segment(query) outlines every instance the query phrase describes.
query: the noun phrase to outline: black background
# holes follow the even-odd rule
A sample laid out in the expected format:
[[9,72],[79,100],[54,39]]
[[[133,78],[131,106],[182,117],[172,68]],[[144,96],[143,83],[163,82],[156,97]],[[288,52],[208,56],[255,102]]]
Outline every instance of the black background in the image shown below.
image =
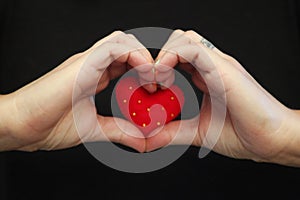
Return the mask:
[[[299,0],[285,0],[219,1],[213,0],[197,1],[185,0],[181,2],[144,0],[111,1],[81,0],[55,1],[51,0],[34,1],[0,0],[0,21],[1,25],[0,40],[0,93],[9,93],[32,81],[52,69],[68,57],[87,48],[96,41],[114,30],[125,30],[133,28],[150,26],[171,28],[194,29],[212,41],[219,48],[238,59],[249,72],[273,95],[290,108],[300,109],[300,86],[298,82],[300,73],[299,56]],[[300,173],[299,169],[270,164],[265,164],[227,158],[213,153],[203,159],[197,159],[198,148],[192,147],[179,159],[168,167],[155,172],[143,174],[129,174],[110,169],[97,161],[80,145],[72,149],[50,152],[38,152],[34,153],[14,152],[0,153],[0,200],[10,199],[111,199],[130,198],[137,199],[188,198],[203,199],[256,198],[261,197],[291,199],[300,198]]]

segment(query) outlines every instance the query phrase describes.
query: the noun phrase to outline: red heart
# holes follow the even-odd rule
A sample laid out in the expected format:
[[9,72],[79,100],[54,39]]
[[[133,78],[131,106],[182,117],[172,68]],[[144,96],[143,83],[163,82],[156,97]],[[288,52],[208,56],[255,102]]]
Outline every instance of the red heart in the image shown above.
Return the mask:
[[155,129],[160,127],[174,119],[178,116],[184,103],[184,97],[183,93],[180,88],[174,85],[167,89],[163,90],[159,90],[152,94],[148,93],[139,83],[137,79],[133,77],[126,77],[119,81],[116,87],[116,98],[119,106],[122,113],[126,118],[137,126],[143,133],[146,137],[150,133]]

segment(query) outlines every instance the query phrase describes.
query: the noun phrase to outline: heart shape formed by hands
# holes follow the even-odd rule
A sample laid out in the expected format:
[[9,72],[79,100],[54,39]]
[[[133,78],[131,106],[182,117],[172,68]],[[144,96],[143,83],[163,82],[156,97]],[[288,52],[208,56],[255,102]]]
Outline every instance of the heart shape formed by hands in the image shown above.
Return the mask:
[[181,89],[175,85],[174,85],[164,90],[159,90],[151,94],[143,88],[135,77],[126,77],[119,81],[116,87],[116,96],[117,102],[122,113],[126,118],[137,126],[142,132],[146,137],[150,133],[155,129],[161,127],[165,124],[176,118],[180,113],[184,103],[184,95]]

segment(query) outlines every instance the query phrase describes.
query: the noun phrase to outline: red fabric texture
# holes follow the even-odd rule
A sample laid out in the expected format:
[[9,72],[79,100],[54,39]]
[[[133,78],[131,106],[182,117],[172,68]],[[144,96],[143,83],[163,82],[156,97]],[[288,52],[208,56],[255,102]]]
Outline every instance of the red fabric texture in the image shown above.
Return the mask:
[[150,133],[155,129],[160,127],[176,118],[180,113],[184,103],[184,95],[181,89],[177,86],[173,85],[167,89],[163,90],[159,90],[152,94],[148,93],[139,83],[135,77],[126,77],[119,81],[116,87],[116,96],[117,102],[122,113],[125,117],[139,128],[143,133],[146,137]]

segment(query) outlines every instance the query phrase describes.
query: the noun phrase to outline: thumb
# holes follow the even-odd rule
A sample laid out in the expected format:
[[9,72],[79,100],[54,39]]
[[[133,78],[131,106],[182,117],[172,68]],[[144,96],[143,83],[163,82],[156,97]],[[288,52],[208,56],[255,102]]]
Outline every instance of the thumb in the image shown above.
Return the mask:
[[88,142],[103,141],[109,141],[125,145],[126,146],[130,147],[138,151],[139,152],[144,152],[145,150],[145,139],[143,135],[139,130],[139,129],[129,122],[123,119],[111,117],[104,117],[99,115],[97,116],[98,120],[99,128],[89,137]]
[[164,126],[162,130],[153,136],[149,138],[147,138],[146,149],[147,152],[169,145],[192,145],[190,144],[196,145],[196,143],[199,143],[197,133],[199,120],[199,116],[197,116],[193,118],[188,120],[182,120],[171,122]]

